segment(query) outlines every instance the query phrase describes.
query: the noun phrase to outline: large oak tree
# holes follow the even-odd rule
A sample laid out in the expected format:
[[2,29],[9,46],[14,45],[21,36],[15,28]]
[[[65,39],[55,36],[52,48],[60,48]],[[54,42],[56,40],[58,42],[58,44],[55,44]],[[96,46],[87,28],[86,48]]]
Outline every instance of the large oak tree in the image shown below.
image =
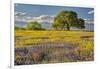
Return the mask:
[[70,26],[71,27],[84,28],[84,20],[82,19],[78,19],[77,13],[73,11],[62,11],[55,17],[54,21],[53,26],[55,29],[66,30],[70,30]]

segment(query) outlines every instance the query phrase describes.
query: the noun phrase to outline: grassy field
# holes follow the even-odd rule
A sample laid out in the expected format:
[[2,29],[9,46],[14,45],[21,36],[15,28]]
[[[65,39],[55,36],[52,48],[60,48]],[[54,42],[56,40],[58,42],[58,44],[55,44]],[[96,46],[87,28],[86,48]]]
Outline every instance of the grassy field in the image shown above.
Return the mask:
[[52,31],[54,30],[50,31],[44,31],[40,30],[42,31],[35,30],[37,31],[31,30],[15,30],[15,37],[14,35],[15,39],[15,65],[32,64],[50,63],[56,63],[61,62],[59,63],[66,62],[71,62],[86,61],[90,61],[94,60],[93,55],[94,57],[94,32],[80,31]]

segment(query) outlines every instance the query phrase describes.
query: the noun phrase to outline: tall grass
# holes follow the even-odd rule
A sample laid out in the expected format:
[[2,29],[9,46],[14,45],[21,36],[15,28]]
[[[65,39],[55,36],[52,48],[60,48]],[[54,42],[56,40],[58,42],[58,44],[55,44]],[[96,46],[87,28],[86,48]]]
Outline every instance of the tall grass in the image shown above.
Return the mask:
[[[81,31],[57,31],[51,30],[53,31],[49,30],[44,31],[40,30],[42,31],[26,30],[15,30],[15,37],[14,35],[15,39],[15,63],[16,65],[29,64],[46,63],[51,63],[66,62],[70,62],[87,61],[91,61],[95,58],[93,56],[94,54],[94,41],[93,36],[94,38],[94,34],[93,32]],[[24,53],[26,51],[29,53]]]

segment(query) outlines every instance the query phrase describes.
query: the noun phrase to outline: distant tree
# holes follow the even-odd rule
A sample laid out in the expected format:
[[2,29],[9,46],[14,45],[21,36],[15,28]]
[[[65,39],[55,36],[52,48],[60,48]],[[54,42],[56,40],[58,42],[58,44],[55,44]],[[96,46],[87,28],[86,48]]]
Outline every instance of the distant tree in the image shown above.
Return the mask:
[[[60,30],[70,30],[70,27],[77,27],[77,28],[83,28],[84,26],[83,26],[84,24],[81,24],[82,22],[81,22],[82,20],[80,21],[80,19],[78,20],[78,16],[77,16],[77,13],[73,11],[62,11],[54,18],[54,22],[52,26],[57,29],[60,29]],[[78,22],[80,22],[78,23]],[[80,24],[81,24],[81,25]],[[80,27],[79,27],[80,26]]]
[[37,22],[29,22],[27,26],[27,29],[34,30],[41,30],[42,28],[41,24],[40,24]]
[[85,23],[84,19],[79,18],[78,20],[77,27],[78,28],[82,29],[85,28]]
[[16,26],[14,27],[16,31],[17,30],[21,28],[17,26]]
[[25,30],[25,28],[17,26],[13,27],[16,29],[14,30]]

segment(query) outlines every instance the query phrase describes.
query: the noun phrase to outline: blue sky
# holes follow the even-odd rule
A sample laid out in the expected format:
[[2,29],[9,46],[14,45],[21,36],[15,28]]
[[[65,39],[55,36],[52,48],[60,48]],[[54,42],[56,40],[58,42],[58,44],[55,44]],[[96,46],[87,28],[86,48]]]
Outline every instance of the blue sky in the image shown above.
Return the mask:
[[20,12],[28,14],[30,16],[37,17],[41,15],[45,15],[54,16],[59,13],[59,12],[63,10],[66,10],[71,11],[69,10],[74,11],[78,14],[79,19],[80,18],[94,20],[94,11],[93,13],[94,9],[93,8],[89,8],[77,7],[61,6],[55,6],[45,5],[41,5],[27,4],[20,4],[16,3],[14,6],[15,9],[13,10],[16,12]]

